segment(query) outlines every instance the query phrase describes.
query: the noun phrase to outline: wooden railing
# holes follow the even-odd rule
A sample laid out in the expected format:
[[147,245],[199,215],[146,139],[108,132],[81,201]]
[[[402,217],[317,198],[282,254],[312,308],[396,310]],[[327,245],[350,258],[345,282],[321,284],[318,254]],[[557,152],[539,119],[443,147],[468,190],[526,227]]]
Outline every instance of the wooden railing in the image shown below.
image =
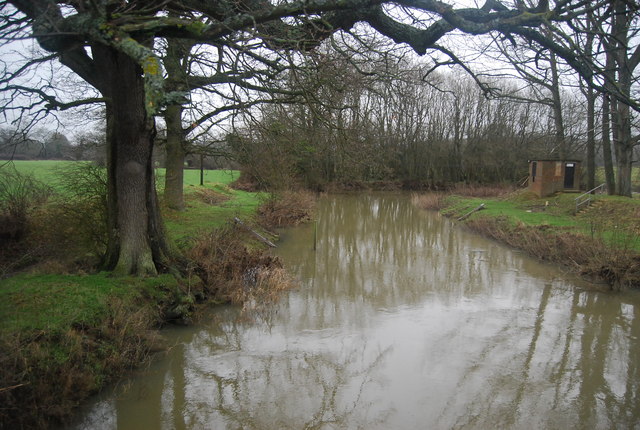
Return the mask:
[[590,204],[595,194],[604,192],[605,184],[604,182],[596,187],[582,194],[575,199],[575,209],[574,214],[577,214],[581,206]]

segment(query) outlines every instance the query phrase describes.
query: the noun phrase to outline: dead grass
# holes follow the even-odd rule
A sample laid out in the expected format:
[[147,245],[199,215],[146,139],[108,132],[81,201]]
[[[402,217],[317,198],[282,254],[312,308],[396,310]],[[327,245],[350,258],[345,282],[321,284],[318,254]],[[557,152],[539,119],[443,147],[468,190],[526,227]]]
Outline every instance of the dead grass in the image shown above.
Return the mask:
[[258,210],[261,224],[270,227],[275,227],[294,226],[311,220],[315,207],[316,199],[313,193],[306,191],[286,191],[274,194]]
[[446,207],[445,201],[448,194],[440,192],[429,192],[422,194],[412,194],[411,200],[413,205],[420,209],[427,210],[440,210]]
[[515,191],[517,188],[510,184],[483,185],[465,184],[456,184],[448,193],[466,197],[484,198],[489,197],[498,197],[505,196]]
[[451,195],[476,198],[503,197],[510,195],[517,189],[511,185],[479,185],[459,184],[445,192],[433,191],[420,194],[412,194],[412,201],[413,205],[424,210],[441,210],[447,207],[446,199]]
[[265,187],[252,175],[246,171],[242,170],[237,180],[236,180],[230,185],[234,189],[243,191],[252,192],[263,191]]
[[43,330],[0,337],[0,428],[49,428],[64,421],[69,415],[86,397],[100,389],[107,382],[145,361],[149,355],[149,335],[159,316],[151,306],[128,303],[114,298],[109,304],[109,315],[99,327],[73,326],[63,333],[49,332]]
[[605,245],[602,240],[570,232],[562,232],[547,226],[526,226],[522,224],[514,226],[504,219],[481,217],[467,221],[466,225],[474,231],[521,250],[541,260],[562,264],[569,267],[574,271],[582,275],[605,281],[615,290],[640,287],[640,256],[627,250]]
[[212,205],[216,205],[224,202],[230,200],[231,196],[216,191],[211,189],[206,188],[202,188],[195,191],[195,196],[201,201],[207,204]]
[[189,252],[188,257],[195,262],[198,268],[198,274],[203,280],[209,293],[215,296],[218,301],[240,304],[253,309],[263,306],[269,306],[277,301],[281,292],[295,287],[296,285],[292,277],[283,269],[281,261],[277,258],[269,255],[262,249],[251,249],[246,246],[245,232],[236,226],[232,225],[219,229],[200,239]]

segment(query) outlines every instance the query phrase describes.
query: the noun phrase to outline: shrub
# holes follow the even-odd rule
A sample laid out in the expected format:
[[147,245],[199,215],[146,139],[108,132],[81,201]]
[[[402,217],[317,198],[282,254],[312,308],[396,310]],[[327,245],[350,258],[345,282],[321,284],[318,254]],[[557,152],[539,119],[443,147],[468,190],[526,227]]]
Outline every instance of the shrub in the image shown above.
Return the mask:
[[269,227],[273,227],[294,226],[311,220],[315,206],[315,197],[312,193],[304,191],[283,191],[285,192],[275,193],[259,208],[260,222]]
[[[61,273],[90,268],[96,265],[106,246],[107,238],[107,223],[106,219],[107,201],[106,170],[86,162],[70,163],[56,173],[58,194],[50,196],[50,188],[37,183],[31,178],[18,181],[19,186],[14,186],[13,200],[19,203],[9,207],[18,207],[24,209],[11,211],[13,219],[28,219],[28,223],[24,221],[23,233],[18,236],[14,235],[13,246],[1,249],[4,255],[0,255],[1,271],[8,273],[37,263],[40,271]],[[14,224],[1,222],[2,229],[16,231]],[[44,196],[48,197],[46,205]]]
[[0,239],[7,240],[20,240],[28,230],[29,224],[29,219],[34,209],[45,203],[51,193],[51,188],[44,184],[38,181],[31,175],[22,174],[10,168],[0,169]]
[[281,262],[278,258],[267,255],[262,249],[251,249],[245,246],[246,240],[243,230],[233,224],[224,228],[218,229],[201,238],[189,252],[188,256],[197,266],[200,277],[205,281],[208,291],[221,301],[255,307],[259,304],[267,306],[277,300],[280,292],[291,288],[295,285],[293,280],[284,270]]
[[446,206],[445,202],[447,194],[439,192],[428,192],[430,193],[418,194],[413,194],[411,198],[412,204],[420,209],[427,210],[441,210]]
[[106,170],[91,163],[76,162],[59,169],[56,176],[60,193],[47,206],[40,209],[34,216],[34,228],[28,239],[32,247],[39,246],[42,260],[48,260],[50,265],[55,262],[56,271],[64,273],[65,269],[90,268],[96,264],[106,248],[107,240],[107,185]]
[[580,274],[601,279],[607,282],[612,288],[617,290],[640,286],[640,256],[628,250],[607,245],[600,239],[570,232],[559,232],[545,225],[535,226],[526,226],[522,224],[514,226],[505,220],[498,218],[480,217],[467,222],[466,225],[474,231],[518,249],[522,249],[529,254],[542,260],[567,265]]

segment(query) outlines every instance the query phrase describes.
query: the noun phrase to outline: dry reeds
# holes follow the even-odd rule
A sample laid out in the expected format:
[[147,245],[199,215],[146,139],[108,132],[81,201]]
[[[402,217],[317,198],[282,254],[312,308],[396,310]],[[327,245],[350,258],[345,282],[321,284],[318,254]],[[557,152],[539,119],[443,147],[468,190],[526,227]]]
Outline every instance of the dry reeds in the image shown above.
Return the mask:
[[316,200],[314,194],[307,191],[287,191],[274,194],[258,210],[260,217],[261,224],[271,227],[275,227],[294,226],[311,220],[315,206]]
[[241,230],[234,226],[230,226],[215,231],[199,240],[190,251],[188,256],[197,264],[200,273],[210,293],[214,295],[217,300],[238,304],[249,305],[253,307],[272,304],[277,301],[280,292],[296,287],[293,279],[283,268],[279,259],[269,255],[260,249],[249,249],[244,243]]
[[516,188],[512,185],[508,184],[483,185],[475,184],[458,184],[449,191],[451,192],[449,193],[466,197],[484,198],[491,197],[498,197],[506,195],[513,192]]
[[420,209],[427,210],[441,210],[446,206],[445,201],[447,194],[440,192],[429,192],[422,194],[412,194],[411,200],[412,204]]

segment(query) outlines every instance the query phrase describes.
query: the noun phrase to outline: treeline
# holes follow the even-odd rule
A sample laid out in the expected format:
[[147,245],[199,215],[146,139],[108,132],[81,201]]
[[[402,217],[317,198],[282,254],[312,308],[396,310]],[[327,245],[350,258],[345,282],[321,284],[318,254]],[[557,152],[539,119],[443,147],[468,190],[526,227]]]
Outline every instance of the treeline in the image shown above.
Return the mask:
[[59,132],[44,129],[32,131],[28,134],[9,128],[1,128],[0,133],[0,160],[82,160],[95,161],[104,163],[105,155],[105,140],[104,133],[94,132],[80,134],[71,141],[66,135]]
[[[513,82],[503,80],[491,84],[502,97],[488,97],[470,76],[461,72],[426,75],[420,67],[401,61],[392,64],[383,57],[381,61],[355,65],[353,59],[334,55],[317,62],[312,75],[289,80],[292,89],[301,88],[310,93],[304,103],[262,106],[258,114],[254,114],[245,126],[229,137],[231,149],[245,169],[245,174],[264,186],[280,188],[295,184],[320,190],[330,183],[347,184],[360,181],[397,181],[408,187],[440,187],[459,182],[476,183],[517,182],[526,178],[529,159],[557,155],[558,145],[551,108],[547,105],[527,101],[527,95],[517,91]],[[585,131],[579,117],[585,118],[580,102],[569,93],[563,93],[563,102],[571,116],[567,122],[564,146],[568,157],[581,158]]]
[[[91,161],[100,166],[104,166],[106,161],[106,137],[104,131],[80,132],[69,138],[62,133],[45,129],[37,129],[27,133],[8,128],[0,128],[0,160],[52,160]],[[198,168],[202,167],[206,169],[231,168],[238,167],[228,158],[225,148],[218,148],[215,152],[206,146],[206,151],[194,146],[191,153],[184,157],[184,168]],[[164,167],[166,163],[165,142],[166,130],[160,129],[154,147],[154,165],[158,167]]]

